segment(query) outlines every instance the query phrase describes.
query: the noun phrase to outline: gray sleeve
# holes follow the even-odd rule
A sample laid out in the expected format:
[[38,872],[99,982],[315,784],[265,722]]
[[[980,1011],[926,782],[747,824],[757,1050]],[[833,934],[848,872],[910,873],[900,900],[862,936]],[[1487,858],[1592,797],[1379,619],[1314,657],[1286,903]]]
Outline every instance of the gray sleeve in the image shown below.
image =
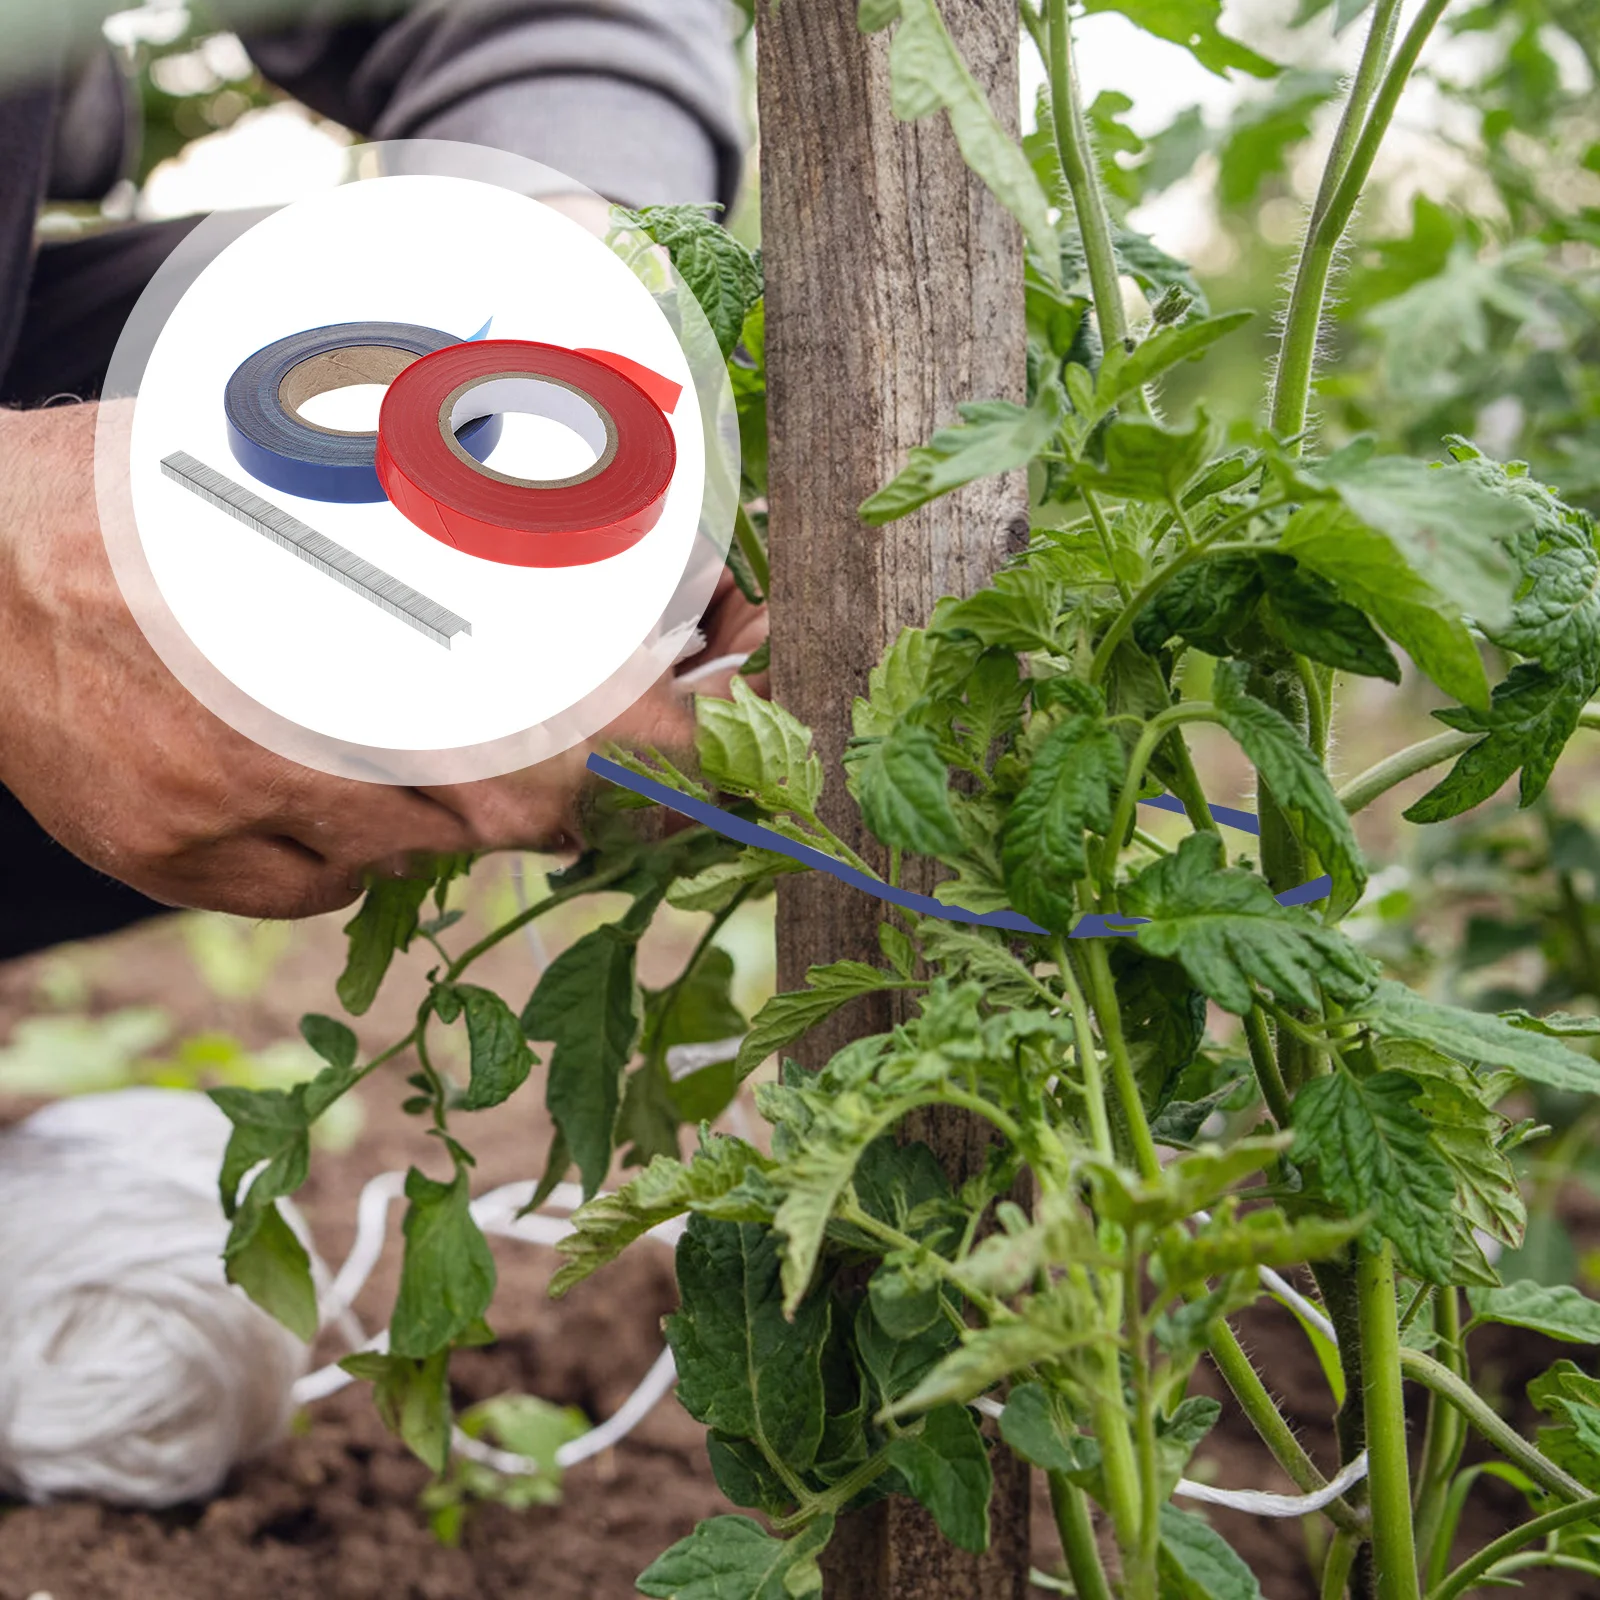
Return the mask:
[[374,138],[443,137],[493,145],[535,158],[625,202],[709,199],[732,203],[744,150],[729,0],[425,0],[389,23],[306,23],[286,33],[246,39],[266,75],[320,111]]

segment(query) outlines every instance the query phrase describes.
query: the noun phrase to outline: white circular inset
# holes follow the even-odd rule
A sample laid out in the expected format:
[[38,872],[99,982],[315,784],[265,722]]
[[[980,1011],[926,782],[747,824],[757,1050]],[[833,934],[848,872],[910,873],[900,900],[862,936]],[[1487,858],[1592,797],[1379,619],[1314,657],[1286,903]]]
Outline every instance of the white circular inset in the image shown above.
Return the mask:
[[[707,447],[726,452],[725,375],[692,366],[663,304],[684,324],[701,313],[678,282],[662,304],[625,258],[564,214],[515,187],[456,174],[472,156],[490,156],[494,172],[544,171],[498,153],[424,142],[353,152],[354,180],[271,213],[218,248],[191,235],[191,281],[178,297],[146,294],[123,337],[103,412],[114,415],[118,370],[137,401],[122,445],[103,417],[96,470],[108,545],[125,593],[148,637],[186,686],[248,737],[322,770],[395,782],[451,782],[491,776],[558,753],[613,720],[671,664],[696,624],[724,558],[733,513],[707,485],[725,481],[726,456],[707,477]],[[493,338],[617,352],[683,387],[670,418],[679,463],[658,524],[629,551],[586,566],[532,569],[483,560],[429,536],[388,503],[334,504],[294,496],[255,481],[231,454],[222,393],[235,367],[259,348],[299,331],[348,322],[406,322],[469,338],[489,319]],[[531,487],[594,475],[609,460],[614,424],[586,398],[557,384],[511,379],[478,384],[457,399],[455,425],[492,412],[505,415],[504,436],[479,471]],[[180,451],[471,625],[445,644],[406,623],[163,472],[162,461]],[[360,431],[383,387],[366,383],[314,394],[297,405],[302,419],[324,429]]]

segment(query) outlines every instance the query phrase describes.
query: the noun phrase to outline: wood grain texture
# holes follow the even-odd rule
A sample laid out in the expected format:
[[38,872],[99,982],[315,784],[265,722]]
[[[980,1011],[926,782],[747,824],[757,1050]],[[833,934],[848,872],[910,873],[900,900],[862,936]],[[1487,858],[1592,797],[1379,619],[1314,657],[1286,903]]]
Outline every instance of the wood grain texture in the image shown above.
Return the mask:
[[[1028,535],[1026,489],[1020,477],[975,484],[881,530],[865,527],[856,508],[904,466],[908,450],[956,419],[960,401],[1024,397],[1026,380],[1021,237],[1016,225],[965,167],[943,115],[906,126],[890,112],[887,33],[864,39],[856,27],[856,0],[763,0],[758,31],[762,193],[766,262],[774,697],[814,729],[830,783],[824,818],[882,871],[884,856],[863,837],[838,772],[854,696],[866,693],[869,671],[902,627],[924,625],[938,596],[973,592]],[[993,1547],[979,1558],[950,1547],[918,1506],[896,1499],[844,1520],[826,1566],[828,1600],[1022,1600],[1028,1567],[1027,1469],[997,1452]],[[848,957],[877,959],[877,903],[817,874],[780,880],[778,986],[800,988],[808,965]],[[1014,0],[943,0],[945,19],[1001,120],[1014,131],[1018,115],[1018,26]],[[936,1113],[914,1130],[958,1178],[981,1160],[985,1133],[964,1116]],[[878,998],[854,1004],[805,1042],[800,1058],[814,1068],[849,1038],[890,1026],[894,1012]]]

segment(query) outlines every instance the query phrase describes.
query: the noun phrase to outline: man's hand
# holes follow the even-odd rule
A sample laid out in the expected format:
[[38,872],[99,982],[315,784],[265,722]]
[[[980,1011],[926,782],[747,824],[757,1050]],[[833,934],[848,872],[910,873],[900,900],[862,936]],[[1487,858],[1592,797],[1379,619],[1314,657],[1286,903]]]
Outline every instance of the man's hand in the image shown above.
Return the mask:
[[[288,919],[336,909],[356,898],[368,870],[401,872],[414,852],[449,853],[502,847],[557,848],[574,838],[585,748],[509,778],[429,790],[369,784],[327,776],[275,756],[234,731],[191,696],[156,657],[123,602],[101,539],[93,491],[95,405],[73,405],[26,413],[0,411],[0,780],[53,836],[84,861],[165,903]],[[624,722],[655,743],[681,743],[692,726],[686,698],[667,679]],[[728,639],[747,649],[765,623],[722,593],[705,623],[716,653],[729,653]]]

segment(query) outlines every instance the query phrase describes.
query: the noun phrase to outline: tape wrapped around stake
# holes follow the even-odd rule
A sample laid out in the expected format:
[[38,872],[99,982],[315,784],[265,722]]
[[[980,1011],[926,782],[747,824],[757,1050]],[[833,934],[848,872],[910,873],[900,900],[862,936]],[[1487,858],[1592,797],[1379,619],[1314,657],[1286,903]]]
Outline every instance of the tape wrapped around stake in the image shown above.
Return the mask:
[[[287,336],[260,349],[239,365],[226,384],[224,403],[230,449],[238,463],[259,482],[302,498],[331,503],[379,503],[386,497],[375,468],[377,433],[334,430],[314,424],[299,414],[299,407],[315,395],[356,384],[389,384],[418,359],[459,344],[457,337],[422,325],[388,322],[355,322],[323,326]],[[500,417],[484,414],[462,428],[458,443],[475,459],[487,457],[501,437]]]
[[[412,523],[443,543],[481,558],[514,566],[549,568],[593,564],[628,550],[657,525],[678,463],[676,442],[666,413],[676,407],[681,387],[622,356],[516,340],[488,340],[455,346],[417,360],[392,382],[381,413],[376,472],[390,500]],[[593,466],[567,479],[537,481],[513,477],[480,464],[461,448],[458,435],[473,417],[508,410],[554,419],[578,434],[597,455]]]

